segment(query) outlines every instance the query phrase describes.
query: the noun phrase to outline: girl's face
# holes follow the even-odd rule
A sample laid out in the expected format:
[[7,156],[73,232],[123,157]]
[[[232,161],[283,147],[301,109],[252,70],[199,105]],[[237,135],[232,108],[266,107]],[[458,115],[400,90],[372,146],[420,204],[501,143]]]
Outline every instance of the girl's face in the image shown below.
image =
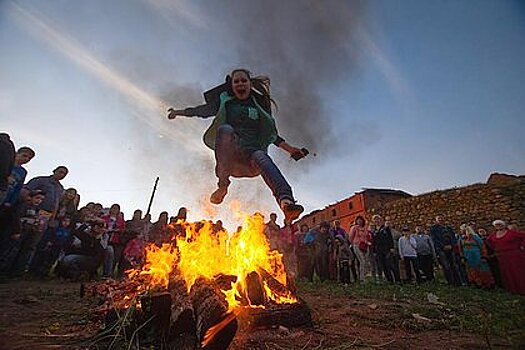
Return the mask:
[[120,207],[115,205],[113,205],[112,207],[111,205],[110,211],[110,215],[115,216],[117,216],[118,215],[120,211]]
[[232,89],[234,94],[237,99],[241,100],[245,100],[249,98],[251,90],[251,82],[247,74],[241,71],[238,71],[233,74],[232,79]]
[[75,199],[76,195],[77,194],[75,190],[67,190],[66,193],[66,198],[70,200],[71,200]]

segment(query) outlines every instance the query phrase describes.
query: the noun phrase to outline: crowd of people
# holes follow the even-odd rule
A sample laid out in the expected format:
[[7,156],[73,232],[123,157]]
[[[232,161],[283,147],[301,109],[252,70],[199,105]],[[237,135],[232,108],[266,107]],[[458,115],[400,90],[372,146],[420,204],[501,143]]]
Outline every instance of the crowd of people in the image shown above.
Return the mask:
[[363,282],[367,276],[378,282],[385,280],[391,283],[423,283],[435,280],[436,265],[440,268],[447,283],[452,286],[465,286],[469,285],[489,289],[497,287],[503,288],[512,293],[525,295],[525,232],[521,232],[513,225],[507,225],[503,220],[495,220],[492,224],[495,230],[489,234],[484,228],[477,228],[474,222],[462,224],[457,231],[451,226],[446,224],[443,215],[436,216],[434,223],[423,226],[416,226],[402,225],[399,231],[394,228],[389,217],[384,218],[379,215],[374,215],[368,225],[364,217],[358,216],[347,232],[337,220],[331,223],[323,222],[313,229],[303,224],[298,230],[296,237],[295,255],[298,277],[312,282],[316,274],[320,280],[337,280],[344,284],[355,282]]
[[[525,295],[525,233],[499,219],[493,222],[494,232],[489,233],[472,222],[461,225],[457,231],[451,226],[446,224],[443,216],[437,216],[433,224],[412,227],[403,224],[398,232],[389,218],[375,215],[368,221],[362,216],[357,217],[354,224],[345,230],[339,221],[324,222],[315,227],[293,224],[280,227],[277,221],[277,215],[272,213],[264,228],[270,247],[282,253],[290,274],[312,282],[315,276],[322,281],[333,280],[346,284],[364,282],[366,278],[379,282],[385,280],[391,283],[423,283],[435,280],[436,265],[440,267],[448,284],[455,286],[471,285],[489,289],[497,286],[517,294]],[[186,219],[187,210],[183,206],[174,217],[163,211],[156,222],[152,222],[149,214],[136,209],[131,219],[126,221],[118,203],[105,208],[102,204],[91,202],[80,208],[80,195],[75,188],[64,189],[61,181],[69,174],[66,166],[56,166],[51,175],[35,177],[26,182],[27,171],[23,168],[36,154],[30,147],[20,147],[17,151],[7,134],[0,134],[0,275],[17,276],[26,273],[41,277],[53,274],[71,279],[122,276],[125,270],[143,263],[146,244],[153,243],[159,245],[182,233],[181,225]],[[212,224],[215,232],[223,230],[221,220]]]

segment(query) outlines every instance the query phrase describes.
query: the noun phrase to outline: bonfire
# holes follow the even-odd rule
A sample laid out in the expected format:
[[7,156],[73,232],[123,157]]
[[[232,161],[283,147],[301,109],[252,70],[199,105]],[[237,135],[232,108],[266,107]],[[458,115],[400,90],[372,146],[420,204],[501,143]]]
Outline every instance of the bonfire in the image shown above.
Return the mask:
[[297,326],[311,323],[310,310],[294,294],[293,284],[288,276],[281,252],[271,249],[264,231],[263,215],[242,215],[243,226],[232,234],[225,230],[217,231],[211,222],[205,221],[193,223],[179,221],[169,229],[173,234],[168,242],[159,246],[152,244],[146,247],[144,266],[126,271],[129,279],[92,285],[88,294],[103,296],[104,304],[98,309],[101,313],[113,315],[131,310],[140,312],[137,319],[149,323],[165,341],[179,348],[189,348],[226,349],[236,334],[239,317],[254,326]]

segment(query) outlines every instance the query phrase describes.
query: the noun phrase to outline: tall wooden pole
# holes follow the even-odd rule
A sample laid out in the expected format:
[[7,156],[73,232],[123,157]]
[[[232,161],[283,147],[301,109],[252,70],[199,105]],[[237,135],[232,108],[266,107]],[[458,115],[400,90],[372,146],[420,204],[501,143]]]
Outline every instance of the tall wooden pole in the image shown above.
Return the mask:
[[157,177],[155,181],[154,185],[149,202],[147,210],[146,215],[149,215],[150,213],[151,208],[155,194],[159,180],[159,177]]

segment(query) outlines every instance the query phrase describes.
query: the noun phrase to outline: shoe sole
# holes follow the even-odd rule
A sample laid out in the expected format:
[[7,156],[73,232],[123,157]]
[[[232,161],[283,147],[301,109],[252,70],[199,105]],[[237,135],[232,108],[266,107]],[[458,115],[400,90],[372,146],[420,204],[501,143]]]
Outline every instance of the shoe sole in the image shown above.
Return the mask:
[[286,221],[290,222],[297,219],[301,214],[304,210],[304,208],[299,206],[298,205],[295,209],[287,210],[284,211]]

